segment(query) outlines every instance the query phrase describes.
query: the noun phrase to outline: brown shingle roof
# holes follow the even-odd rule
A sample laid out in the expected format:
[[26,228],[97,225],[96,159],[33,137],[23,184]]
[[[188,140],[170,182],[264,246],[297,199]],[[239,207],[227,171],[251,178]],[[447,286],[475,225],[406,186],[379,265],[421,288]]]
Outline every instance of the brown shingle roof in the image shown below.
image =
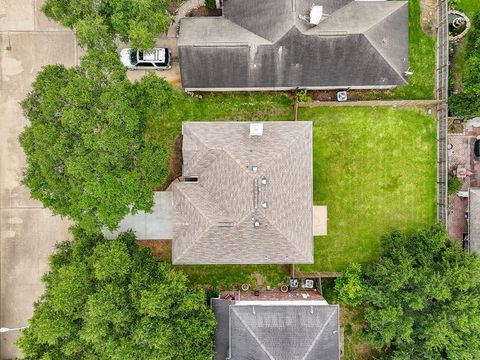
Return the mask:
[[[250,137],[250,123],[238,122],[184,122],[183,127],[183,176],[198,176],[198,183],[178,182],[173,185],[174,212],[173,219],[173,264],[214,264],[226,263],[249,264],[274,263],[313,263],[312,206],[312,122],[263,122],[263,135],[259,137]],[[254,226],[255,221],[259,222],[259,227]],[[262,179],[266,179],[267,184],[262,184]],[[266,203],[266,209],[261,205]]]

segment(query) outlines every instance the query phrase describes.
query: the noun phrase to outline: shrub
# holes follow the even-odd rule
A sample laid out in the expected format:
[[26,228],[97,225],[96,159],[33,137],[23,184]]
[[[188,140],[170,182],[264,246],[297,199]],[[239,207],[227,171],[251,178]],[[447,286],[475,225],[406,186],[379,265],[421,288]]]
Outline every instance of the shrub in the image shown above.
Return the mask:
[[343,273],[343,275],[336,280],[335,285],[335,289],[338,294],[337,298],[339,302],[343,303],[350,306],[357,306],[362,303],[363,291],[362,274],[361,265],[356,263],[351,263]]
[[300,90],[302,91],[297,91],[296,95],[299,102],[311,102],[312,100],[312,98],[308,95],[307,90]]
[[205,0],[205,4],[208,9],[216,9],[216,1],[214,0]]
[[448,180],[448,193],[449,195],[453,195],[460,191],[462,187],[462,182],[456,177],[449,177]]

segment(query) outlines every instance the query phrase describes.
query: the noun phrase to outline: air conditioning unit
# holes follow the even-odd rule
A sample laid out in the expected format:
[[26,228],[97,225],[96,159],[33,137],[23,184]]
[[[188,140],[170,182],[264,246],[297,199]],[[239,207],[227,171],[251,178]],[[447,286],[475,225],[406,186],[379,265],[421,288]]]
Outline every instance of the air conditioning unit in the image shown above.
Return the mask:
[[314,287],[314,280],[310,279],[306,279],[304,282],[304,288],[311,289]]
[[348,98],[347,91],[338,91],[336,95],[338,103],[339,102],[344,102],[348,100]]

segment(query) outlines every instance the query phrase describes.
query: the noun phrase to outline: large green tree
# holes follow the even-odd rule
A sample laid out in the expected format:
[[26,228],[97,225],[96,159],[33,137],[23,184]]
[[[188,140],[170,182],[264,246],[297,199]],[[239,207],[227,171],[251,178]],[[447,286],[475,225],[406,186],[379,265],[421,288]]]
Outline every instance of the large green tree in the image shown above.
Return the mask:
[[151,359],[174,360],[182,359],[197,360],[211,360],[213,353],[213,333],[215,326],[215,319],[206,302],[205,292],[200,288],[190,288],[184,274],[172,269],[170,265],[155,259],[148,249],[136,246],[132,232],[124,233],[114,240],[107,240],[100,235],[88,234],[78,228],[73,229],[75,241],[58,243],[56,252],[49,258],[50,270],[42,279],[45,285],[45,292],[35,304],[33,317],[29,320],[29,327],[23,331],[18,343],[26,359],[113,359],[126,360]]
[[172,89],[168,83],[152,74],[133,84],[126,79],[125,70],[119,62],[115,53],[89,50],[79,66],[68,69],[60,65],[47,65],[38,75],[33,85],[33,89],[22,103],[24,113],[31,123],[19,137],[27,158],[27,166],[23,181],[31,191],[31,196],[58,214],[69,217],[91,232],[104,227],[114,229],[122,218],[130,212],[152,209],[153,201],[153,190],[165,180],[167,175],[166,152],[162,144],[144,139],[146,118],[168,106],[171,100]]
[[410,233],[393,232],[382,239],[383,254],[378,262],[366,271],[365,310],[367,336],[377,348],[385,348],[388,358],[401,360],[412,359],[422,360],[451,359],[480,359],[480,261],[476,255],[469,255],[455,242],[450,240],[444,230],[436,227],[424,230]]
[[[117,35],[123,42],[129,42],[133,48],[144,50],[153,48],[155,44],[154,37],[168,29],[171,19],[168,13],[169,0],[51,0],[47,0],[42,7],[43,12],[50,18],[66,26],[81,31],[80,44],[90,45],[104,42],[105,37],[112,39]],[[102,29],[97,32],[92,32],[87,29]]]

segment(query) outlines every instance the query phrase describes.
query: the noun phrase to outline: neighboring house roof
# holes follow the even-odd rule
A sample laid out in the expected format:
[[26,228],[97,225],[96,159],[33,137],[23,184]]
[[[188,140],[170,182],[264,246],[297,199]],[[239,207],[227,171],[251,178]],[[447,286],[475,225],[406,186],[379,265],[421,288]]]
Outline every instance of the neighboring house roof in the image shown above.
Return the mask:
[[[263,136],[250,136],[250,122],[183,122],[183,177],[198,176],[198,182],[173,182],[173,239],[172,260],[174,264],[210,264],[313,263],[313,219],[312,122],[263,122]],[[264,178],[267,184],[261,183]]]
[[[360,87],[394,86],[406,83],[404,72],[408,69],[408,1],[301,0],[223,0],[223,17],[194,17],[181,19],[178,44],[180,57],[183,88],[220,90],[225,89],[285,88]],[[313,3],[323,6],[325,16],[318,26],[312,26],[298,16],[308,14]]]
[[289,305],[263,305],[261,300],[255,304],[242,305],[242,301],[229,301],[221,299],[212,299],[211,306],[217,321],[217,326],[215,336],[215,360],[248,360],[252,359],[259,360],[338,360],[340,355],[339,344],[339,305],[314,305],[306,301],[296,301]]
[[129,214],[120,222],[117,229],[112,232],[105,230],[103,232],[106,237],[110,239],[116,238],[121,233],[130,230],[134,232],[138,240],[168,240],[173,238],[172,219],[173,206],[172,203],[172,191],[156,191],[154,194],[154,204],[151,212],[140,211],[135,214]]
[[480,188],[470,188],[469,195],[469,251],[471,252],[475,252],[480,255]]

